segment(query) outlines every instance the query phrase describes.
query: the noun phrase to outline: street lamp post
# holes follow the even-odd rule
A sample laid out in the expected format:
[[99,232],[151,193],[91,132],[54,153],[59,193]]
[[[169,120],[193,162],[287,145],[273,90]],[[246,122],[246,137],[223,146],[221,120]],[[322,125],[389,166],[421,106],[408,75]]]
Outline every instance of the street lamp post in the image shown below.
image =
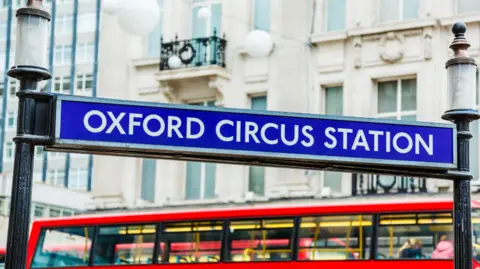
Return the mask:
[[26,269],[26,258],[29,229],[34,150],[34,146],[45,144],[44,138],[37,134],[44,132],[46,122],[42,119],[35,119],[36,111],[44,109],[44,104],[24,95],[27,93],[36,90],[38,82],[52,77],[47,69],[48,27],[51,15],[42,8],[42,0],[28,0],[27,5],[17,10],[17,29],[15,66],[10,69],[7,75],[20,80],[20,88],[17,94],[19,102],[16,134],[14,141],[16,146],[15,153],[14,168],[7,242],[6,260],[5,267],[9,269]]
[[454,266],[455,269],[472,269],[472,233],[471,214],[470,181],[472,177],[470,170],[469,147],[469,141],[472,136],[470,129],[469,123],[480,118],[480,114],[476,109],[475,102],[476,80],[475,76],[476,72],[476,64],[474,59],[468,56],[467,50],[470,45],[465,37],[466,27],[463,22],[458,22],[453,25],[452,30],[455,37],[450,46],[454,53],[453,58],[446,62],[447,76],[448,81],[447,86],[451,102],[449,110],[445,112],[442,118],[450,121],[456,124],[457,128],[457,169],[454,176],[454,239],[455,237]]

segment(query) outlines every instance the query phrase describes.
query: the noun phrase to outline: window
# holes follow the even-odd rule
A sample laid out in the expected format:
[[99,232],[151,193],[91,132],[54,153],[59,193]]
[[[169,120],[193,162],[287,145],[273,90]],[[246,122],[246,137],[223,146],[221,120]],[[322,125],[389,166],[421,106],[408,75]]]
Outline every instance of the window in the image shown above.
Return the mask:
[[[205,0],[203,1],[198,1],[193,3],[192,14],[192,18],[191,20],[192,24],[191,28],[192,34],[192,38],[202,38],[209,37],[213,35],[215,30],[217,36],[221,36],[222,12],[222,4],[217,0]],[[196,48],[198,48],[196,56],[193,61],[196,63],[206,63],[210,57],[215,57],[215,49],[213,46],[209,46],[210,50],[205,47],[201,42],[192,42],[196,44],[191,44]],[[198,12],[203,6],[210,9],[211,16],[207,20],[203,20],[198,17]]]
[[14,143],[12,142],[6,142],[5,145],[5,159],[8,160],[12,160],[14,155]]
[[11,130],[15,128],[16,117],[16,113],[13,111],[8,111],[7,116],[7,129],[9,129]]
[[260,30],[267,31],[267,33],[270,29],[270,1],[272,0],[254,0],[254,29],[258,29]]
[[69,172],[68,188],[70,189],[79,190],[85,190],[87,189],[88,181],[88,170],[85,168],[71,168]]
[[19,89],[19,81],[15,79],[11,79],[10,81],[9,79],[9,93],[11,97],[15,97],[16,95],[16,93]]
[[53,170],[48,170],[47,175],[47,183],[55,186],[64,186],[65,176],[65,172],[62,168],[62,170],[58,169],[51,169]]
[[15,146],[14,146],[13,142],[5,142],[5,159],[8,160],[13,160],[13,155]]
[[70,77],[68,76],[64,76],[62,77],[55,77],[54,82],[55,83],[53,92],[54,91],[55,93],[59,93],[68,94],[70,91]]
[[61,213],[60,209],[52,208],[50,208],[49,211],[49,217],[54,218],[56,218],[60,216],[61,214]]
[[[186,193],[185,197],[187,200],[210,199],[215,198],[216,164],[212,163],[187,162],[186,167]],[[215,106],[215,101],[203,101],[205,102],[192,103],[189,105],[206,106]]]
[[[248,176],[249,176],[248,185],[248,191],[260,196],[265,196],[265,168],[257,166],[250,166]],[[256,97],[251,97],[251,109],[258,110],[267,110],[267,96],[258,96]]]
[[[343,116],[343,86],[333,86],[331,87],[324,87],[324,111],[326,115],[332,115]],[[329,188],[334,191],[341,192],[342,188],[342,172],[323,171],[323,186]]]
[[333,31],[339,31],[345,29],[346,15],[346,0],[325,0],[326,9],[325,7],[326,13],[326,31],[330,32]]
[[[92,239],[93,231],[93,227],[68,227],[70,228],[50,229],[46,229],[42,230],[40,235],[31,266],[33,268],[69,267],[80,266],[87,266],[89,259],[90,248]],[[62,246],[61,251],[54,248],[58,246]],[[78,251],[79,245],[82,251]]]
[[[437,257],[433,253],[436,246],[441,240],[452,243],[453,237],[452,212],[445,213],[430,213],[408,214],[386,214],[380,216],[380,222],[377,254],[379,259],[420,259],[424,258],[431,259],[437,259],[442,257]],[[442,258],[454,258],[452,256]]]
[[146,225],[116,226],[104,227],[99,228],[97,237],[95,243],[94,265],[131,264],[152,264],[153,248],[145,246],[154,245],[155,239],[156,226],[148,224]]
[[477,0],[456,0],[457,2],[457,13],[461,13],[476,12],[480,11],[480,2]]
[[372,217],[363,215],[352,215],[348,216],[333,216],[303,217],[301,220],[301,225],[299,234],[300,238],[298,242],[299,247],[298,260],[349,260],[370,259],[370,253],[369,249],[372,233]]
[[41,205],[35,204],[33,208],[34,209],[33,212],[34,210],[33,217],[34,219],[39,218],[40,218],[44,217],[45,213],[45,207]]
[[57,15],[55,22],[55,35],[68,34],[69,34],[72,32],[73,28],[73,19],[72,15]]
[[141,193],[141,199],[147,201],[154,202],[155,198],[155,192],[156,170],[156,160],[154,159],[143,159],[142,166],[142,170]]
[[397,80],[378,83],[378,98],[377,117],[379,118],[416,121],[417,98],[416,79],[400,79]]
[[157,0],[157,3],[159,7],[160,11],[160,18],[157,27],[149,34],[148,39],[148,56],[160,56],[161,52],[161,45],[160,43],[162,34],[163,22],[163,0]]
[[202,221],[200,222],[188,222],[170,223],[164,224],[164,227],[159,258],[159,263],[212,263],[220,261],[220,253],[222,226],[222,221]]
[[79,43],[77,44],[76,53],[76,63],[92,63],[94,60],[94,49],[95,47],[93,42],[90,42],[86,43]]
[[419,0],[380,0],[380,8],[379,12],[380,18],[380,22],[395,21],[409,19],[417,18],[418,14]]
[[66,44],[62,45],[59,45],[55,46],[54,61],[55,65],[70,65],[72,60],[72,49],[71,45],[67,45]]
[[91,95],[92,91],[93,81],[93,75],[91,74],[81,74],[76,76],[76,94],[81,95]]
[[287,261],[292,259],[291,250],[293,227],[294,226],[293,219],[288,218],[286,219],[243,220],[235,220],[230,223],[228,239],[231,247],[228,260],[235,262],[254,261]]

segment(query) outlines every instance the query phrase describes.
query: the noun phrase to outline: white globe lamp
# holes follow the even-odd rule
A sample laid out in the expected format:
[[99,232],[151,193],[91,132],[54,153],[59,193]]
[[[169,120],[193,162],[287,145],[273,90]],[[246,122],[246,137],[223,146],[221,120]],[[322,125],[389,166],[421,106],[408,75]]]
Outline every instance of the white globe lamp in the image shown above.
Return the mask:
[[102,10],[106,12],[108,14],[112,15],[116,13],[119,7],[118,2],[118,0],[103,0],[102,3]]
[[245,43],[245,49],[248,54],[252,57],[263,57],[268,55],[272,51],[273,47],[273,42],[269,33],[265,31],[261,30],[254,30],[247,35]]
[[172,69],[176,69],[180,67],[181,65],[181,59],[176,55],[172,55],[168,60],[168,66]]
[[203,7],[202,7],[198,10],[197,15],[198,19],[203,20],[208,20],[211,16],[210,8],[205,6]]
[[130,34],[138,36],[146,36],[156,28],[158,24],[160,15],[159,7],[156,0],[119,0],[119,8],[117,12],[117,19],[119,24],[122,29]]

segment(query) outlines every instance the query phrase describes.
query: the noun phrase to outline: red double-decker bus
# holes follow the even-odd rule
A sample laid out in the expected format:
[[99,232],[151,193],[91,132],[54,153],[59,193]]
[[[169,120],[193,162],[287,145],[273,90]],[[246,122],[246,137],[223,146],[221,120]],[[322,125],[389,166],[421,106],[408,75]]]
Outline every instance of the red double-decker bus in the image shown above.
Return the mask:
[[[383,268],[421,268],[450,269],[453,265],[453,250],[452,201],[440,201],[436,202],[420,202],[349,204],[318,206],[227,209],[191,212],[80,216],[70,218],[37,220],[33,223],[28,252],[28,268],[59,268],[120,267],[136,268],[152,266],[166,268],[238,268],[316,268],[353,267],[362,269]],[[474,255],[477,259],[477,244],[480,240],[480,204],[473,203]],[[474,268],[480,265],[474,260]]]

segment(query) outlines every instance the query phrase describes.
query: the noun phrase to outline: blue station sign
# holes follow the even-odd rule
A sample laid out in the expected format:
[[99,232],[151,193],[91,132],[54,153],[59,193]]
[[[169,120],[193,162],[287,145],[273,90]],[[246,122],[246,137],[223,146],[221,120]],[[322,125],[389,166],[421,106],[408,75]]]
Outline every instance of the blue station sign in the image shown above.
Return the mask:
[[381,166],[418,167],[445,170],[456,167],[456,130],[454,124],[444,124],[398,121],[345,117],[218,108],[124,101],[107,99],[96,99],[71,96],[57,96],[56,112],[55,143],[46,149],[64,149],[81,151],[88,148],[88,152],[97,151],[104,154],[125,155],[132,153],[161,158],[174,156],[178,159],[186,158],[195,160],[235,162],[269,164],[276,163],[281,164],[309,162],[321,165],[338,164],[352,164],[359,165],[365,163]]

